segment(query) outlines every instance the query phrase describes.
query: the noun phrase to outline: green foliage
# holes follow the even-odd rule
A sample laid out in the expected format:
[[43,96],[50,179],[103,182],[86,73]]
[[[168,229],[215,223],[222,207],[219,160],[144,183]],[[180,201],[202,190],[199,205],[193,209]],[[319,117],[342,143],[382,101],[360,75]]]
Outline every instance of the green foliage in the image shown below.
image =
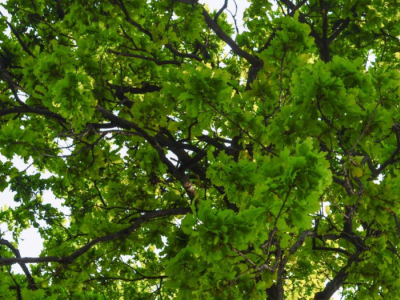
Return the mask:
[[[363,0],[251,1],[243,16],[245,28],[238,34],[227,10],[213,11],[194,0],[77,1],[9,0],[3,5],[10,16],[0,16],[0,192],[8,189],[14,193],[14,206],[0,208],[0,222],[9,231],[0,233],[0,299],[212,299],[330,299],[337,291],[347,299],[400,299],[400,221],[400,172],[400,84],[399,65],[400,7],[396,1]],[[30,227],[36,228],[44,241],[41,257],[22,257],[18,249],[21,232]],[[33,165],[21,171],[15,162],[16,156]],[[46,191],[51,191],[56,198],[45,202]],[[366,68],[371,52],[377,61]],[[19,263],[22,273],[10,267]]]

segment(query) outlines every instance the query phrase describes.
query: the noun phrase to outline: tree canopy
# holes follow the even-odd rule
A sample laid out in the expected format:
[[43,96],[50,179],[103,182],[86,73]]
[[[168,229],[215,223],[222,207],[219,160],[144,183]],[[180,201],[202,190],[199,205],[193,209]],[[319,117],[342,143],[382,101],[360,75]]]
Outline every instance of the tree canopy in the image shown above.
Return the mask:
[[[7,223],[12,239],[0,236],[0,298],[7,299],[329,299],[338,291],[347,299],[400,299],[400,200],[400,75],[400,4],[395,0],[252,0],[243,15],[244,29],[241,33],[227,17],[236,13],[226,9],[228,1],[216,12],[195,0],[139,0],[79,1],[9,0],[3,5],[10,17],[0,15],[0,121],[0,189],[15,191],[15,207],[1,207],[0,222]],[[22,257],[18,249],[21,231],[30,227],[36,228],[45,242],[40,257]],[[16,156],[33,163],[29,170],[19,170],[12,160]],[[51,191],[56,197],[52,204],[44,203],[44,191]],[[377,61],[367,70],[366,65],[372,52]],[[57,209],[54,201],[62,202],[68,212]],[[10,267],[19,263],[22,273]]]

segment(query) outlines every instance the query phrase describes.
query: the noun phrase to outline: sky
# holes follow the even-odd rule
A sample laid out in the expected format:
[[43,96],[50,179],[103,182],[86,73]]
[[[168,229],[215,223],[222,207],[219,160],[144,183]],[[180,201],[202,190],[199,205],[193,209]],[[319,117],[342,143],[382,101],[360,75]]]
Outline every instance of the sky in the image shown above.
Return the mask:
[[[229,10],[234,16],[236,11],[236,19],[238,27],[240,32],[242,32],[243,28],[243,21],[242,19],[244,11],[249,5],[251,3],[246,0],[236,0],[236,2],[237,6],[236,7],[233,0],[229,0],[227,10]],[[201,0],[198,2],[208,5],[208,7],[212,10],[217,10],[217,11],[223,6],[224,2],[224,0]],[[233,19],[230,13],[228,11],[228,20],[230,20],[233,24]]]
[[[43,241],[38,232],[34,227],[26,230],[21,234],[21,238],[18,246],[22,257],[38,257],[42,249],[42,243]],[[236,14],[237,25],[240,32],[244,31],[242,18],[245,8],[249,6],[249,2],[246,0],[236,0],[237,7],[235,6],[233,0],[230,0],[228,6],[229,11],[233,14]],[[54,195],[51,191],[45,191],[42,196],[44,203],[48,203],[66,213],[68,213],[68,209],[62,206],[62,199],[56,199]],[[0,208],[6,206],[15,208],[16,204],[13,200],[15,194],[8,189],[3,192],[0,192]],[[24,163],[19,157],[14,157],[13,162],[15,167],[22,171],[23,170],[28,168],[28,174],[33,174],[38,172],[33,166],[29,167],[32,162]],[[200,0],[201,3],[207,4],[211,10],[218,10],[224,5],[224,0]],[[7,230],[7,224],[0,224],[0,231],[4,239],[12,240],[11,235]],[[13,269],[15,272],[22,273],[22,271],[18,265],[13,265]],[[367,69],[374,60],[374,55],[370,54],[370,61],[367,65]],[[42,173],[40,177],[44,178],[49,176],[52,174],[46,173]],[[228,20],[233,21],[232,16],[228,12]],[[0,7],[0,12],[6,15],[6,13],[4,9]],[[341,299],[337,293],[333,299]],[[5,158],[0,155],[0,160],[4,162]],[[0,3],[4,3],[4,0],[0,0]]]

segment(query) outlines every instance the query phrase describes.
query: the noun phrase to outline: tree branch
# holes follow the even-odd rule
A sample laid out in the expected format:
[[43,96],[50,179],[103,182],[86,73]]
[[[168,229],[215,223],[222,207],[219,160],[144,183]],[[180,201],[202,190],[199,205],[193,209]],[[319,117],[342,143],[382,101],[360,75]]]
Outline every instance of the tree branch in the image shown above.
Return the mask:
[[220,28],[218,24],[214,22],[214,21],[205,9],[203,7],[203,15],[207,24],[216,34],[219,38],[229,45],[233,52],[240,57],[241,57],[247,60],[250,64],[255,65],[262,65],[262,60],[261,60],[257,57],[252,55],[240,48],[234,40],[230,37]]
[[149,37],[151,41],[153,41],[153,37],[150,31],[144,28],[138,23],[133,20],[130,16],[129,13],[124,4],[123,1],[119,0],[111,0],[109,1],[113,4],[117,4],[120,7],[124,14],[127,21],[128,22],[132,25],[136,27],[139,31],[143,33]]
[[333,295],[343,284],[347,278],[348,276],[347,270],[351,265],[353,262],[357,262],[358,257],[360,254],[360,252],[357,252],[351,256],[348,260],[348,262],[345,267],[342,268],[336,275],[333,280],[332,280],[328,283],[323,291],[316,293],[314,300],[329,300]]
[[396,140],[396,148],[392,154],[384,163],[380,165],[380,167],[376,169],[372,172],[372,176],[367,180],[371,181],[378,177],[386,167],[399,161],[399,158],[395,158],[400,152],[400,128],[399,124],[395,123],[393,126],[393,131],[395,132]]
[[339,248],[325,247],[316,246],[313,242],[313,246],[312,248],[313,250],[330,251],[334,252],[339,253],[345,254],[347,256],[351,256],[351,254],[347,251],[343,249]]
[[192,212],[191,208],[187,207],[181,207],[179,208],[168,209],[149,212],[142,215],[138,218],[135,221],[132,225],[126,228],[115,233],[109,234],[95,239],[89,242],[69,255],[64,257],[57,257],[53,256],[43,257],[26,257],[4,258],[0,258],[0,266],[5,265],[11,265],[16,263],[20,264],[31,263],[40,263],[53,262],[65,264],[69,264],[73,262],[73,261],[87,252],[94,246],[97,244],[116,240],[125,237],[130,234],[136,230],[145,222],[156,218],[168,216],[183,215],[187,214]]
[[194,59],[198,61],[202,61],[202,60],[198,55],[191,53],[182,53],[177,50],[169,43],[164,46],[171,51],[174,55],[183,58],[190,58]]
[[119,117],[110,112],[102,106],[98,105],[96,109],[101,112],[104,117],[115,124],[119,127],[126,129],[132,129],[136,131],[140,136],[147,140],[150,144],[157,152],[162,163],[163,163],[167,166],[168,170],[174,177],[180,181],[191,201],[193,201],[196,195],[194,187],[190,181],[188,177],[184,172],[180,172],[171,162],[166,156],[162,147],[155,138],[150,135],[144,130],[135,124]]
[[[12,32],[15,36],[22,47],[24,51],[34,58],[35,58],[35,56],[30,50],[27,46],[22,40],[19,33],[18,32],[11,23],[6,20],[8,19],[5,19],[6,24],[8,25]],[[0,16],[4,16],[3,15],[0,11]]]
[[150,84],[145,82],[144,84],[142,81],[142,87],[122,86],[111,84],[107,84],[113,89],[118,90],[122,92],[122,93],[141,94],[149,93],[153,92],[157,92],[161,90],[163,88],[162,87]]
[[110,49],[106,52],[111,53],[120,56],[130,57],[135,58],[141,59],[153,62],[160,66],[162,65],[171,64],[178,65],[179,67],[182,63],[178,61],[174,60],[157,60],[157,59],[146,56],[140,55],[124,52],[118,52]]
[[[261,65],[262,61],[257,57],[252,55],[240,48],[234,40],[222,30],[220,26],[214,21],[208,13],[203,6],[202,13],[204,17],[205,21],[209,28],[213,30],[217,36],[227,44],[228,44],[234,53],[239,56],[247,60],[250,64],[255,65]],[[196,0],[174,0],[177,2],[195,5],[200,5]]]
[[218,19],[219,17],[227,7],[228,1],[229,0],[225,0],[224,3],[224,4],[216,14],[214,17],[213,21],[216,23],[218,23]]
[[[38,289],[37,288],[36,284],[29,270],[25,264],[26,263],[20,262],[19,264],[23,271],[27,279],[29,289],[34,290]],[[7,247],[13,252],[16,257],[20,259],[21,257],[19,250],[13,246],[10,242],[4,239],[0,239],[0,245],[3,245]],[[1,258],[0,260],[1,262]]]
[[117,280],[127,282],[134,282],[143,280],[160,279],[169,278],[166,276],[143,276],[139,278],[129,279],[130,278],[117,277],[95,277],[84,281],[84,282],[97,281],[98,281]]
[[[283,300],[284,295],[283,280],[284,270],[285,266],[289,259],[289,256],[285,256],[281,261],[279,265],[277,276],[277,282],[269,289],[267,289],[267,293],[269,297],[268,299],[272,299]],[[292,255],[296,253],[298,249],[302,246],[308,236],[315,236],[315,232],[311,230],[307,230],[301,233],[299,238],[292,246],[289,250],[289,255]]]
[[45,116],[57,119],[58,120],[63,122],[63,123],[67,121],[62,117],[44,108],[38,108],[27,106],[23,106],[25,107],[17,107],[2,109],[0,111],[0,117],[3,116],[10,114],[31,113]]
[[350,23],[350,18],[346,18],[345,20],[341,20],[341,21],[340,25],[336,28],[328,39],[329,44],[333,42],[348,26]]

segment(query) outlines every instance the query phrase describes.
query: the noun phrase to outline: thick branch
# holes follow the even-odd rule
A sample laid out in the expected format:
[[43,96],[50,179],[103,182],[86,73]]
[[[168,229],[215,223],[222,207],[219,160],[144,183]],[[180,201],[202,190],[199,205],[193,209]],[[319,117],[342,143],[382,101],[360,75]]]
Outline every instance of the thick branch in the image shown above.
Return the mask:
[[[5,21],[7,25],[8,25],[12,32],[15,36],[22,47],[24,51],[34,58],[35,58],[35,56],[30,50],[27,46],[22,40],[19,33],[18,32],[11,23],[6,20]],[[0,13],[0,16],[2,16],[4,15]]]
[[261,65],[262,61],[257,57],[253,56],[239,47],[234,40],[223,31],[219,26],[211,17],[205,9],[203,7],[203,15],[208,26],[215,32],[218,37],[226,43],[228,44],[235,54],[247,60],[250,64],[255,65]]
[[216,23],[218,23],[218,19],[219,17],[227,7],[228,1],[229,0],[225,0],[224,3],[224,4],[219,10],[214,17],[213,21]]
[[348,26],[350,23],[350,18],[346,18],[345,20],[341,20],[340,25],[335,29],[331,35],[328,40],[329,44],[333,42]]
[[[234,40],[222,30],[220,26],[213,19],[203,7],[202,13],[204,17],[205,21],[209,28],[213,30],[217,36],[227,44],[228,44],[234,53],[239,56],[247,60],[250,64],[255,65],[259,65],[263,62],[257,57],[252,55],[240,48]],[[187,4],[198,5],[198,2],[195,0],[174,0],[177,2],[185,3]]]
[[21,292],[21,288],[20,286],[13,275],[11,271],[11,267],[9,267],[8,270],[8,272],[15,285],[14,287],[10,287],[10,289],[15,289],[17,294],[17,300],[23,300]]
[[181,64],[181,62],[174,60],[158,60],[154,58],[146,56],[140,55],[124,52],[119,52],[112,50],[108,50],[108,52],[116,55],[121,56],[136,58],[154,62],[155,64],[160,65],[172,64],[180,66]]
[[316,246],[314,243],[312,249],[315,250],[328,251],[332,251],[332,252],[345,254],[346,256],[350,256],[351,254],[347,251],[343,249],[339,248],[328,247],[324,247]]
[[293,16],[297,10],[303,6],[307,1],[307,0],[300,1],[296,6],[293,2],[286,0],[283,1],[277,1],[280,3],[287,6],[288,10],[288,14],[289,16]]
[[174,55],[183,58],[189,58],[194,59],[198,61],[202,61],[202,60],[198,55],[191,53],[184,53],[180,52],[173,47],[170,43],[166,44],[165,47],[171,51]]
[[[285,256],[281,261],[279,265],[277,276],[277,283],[267,290],[268,298],[269,299],[283,300],[284,298],[284,293],[283,280],[284,270],[285,266],[289,259],[289,257]],[[296,253],[300,247],[304,244],[305,240],[308,236],[315,236],[315,232],[311,230],[307,230],[303,232],[302,232],[299,238],[292,246],[289,250],[289,255],[292,255]]]
[[134,282],[144,280],[148,280],[163,279],[168,277],[166,276],[142,276],[144,277],[136,278],[132,278],[134,279],[129,278],[117,277],[95,277],[84,281],[84,282],[95,281],[100,281],[115,280],[127,282]]
[[146,83],[142,84],[142,87],[122,86],[111,84],[109,84],[110,87],[118,91],[121,91],[122,93],[141,94],[149,93],[153,92],[157,92],[161,90],[163,88],[162,87]]
[[357,252],[351,256],[348,261],[347,265],[340,270],[336,275],[333,280],[328,283],[323,291],[316,293],[315,297],[313,298],[316,300],[330,300],[333,295],[343,284],[347,278],[348,276],[347,270],[351,265],[352,263],[357,261],[358,257],[360,254],[360,252]]
[[[36,284],[29,270],[25,264],[25,263],[20,262],[19,264],[23,271],[28,281],[28,285],[30,289],[35,290],[37,289]],[[17,258],[21,258],[21,256],[19,250],[13,246],[10,242],[4,239],[0,239],[0,245],[4,245],[10,249],[14,254],[16,257]]]
[[34,114],[41,115],[57,119],[58,120],[63,122],[67,121],[62,117],[44,108],[38,108],[26,106],[23,107],[17,107],[2,109],[0,111],[0,117],[3,116],[10,114],[32,113]]
[[192,212],[190,207],[182,207],[180,208],[176,208],[149,212],[143,215],[136,219],[134,223],[130,226],[126,228],[115,233],[110,234],[97,238],[86,244],[68,256],[62,257],[48,256],[50,257],[30,257],[0,258],[0,265],[11,265],[16,263],[20,264],[31,263],[39,263],[54,262],[58,263],[67,264],[72,263],[73,261],[87,252],[94,246],[97,244],[116,240],[125,237],[130,234],[136,230],[145,222],[156,218],[168,216],[183,215],[187,214]]
[[162,147],[155,138],[150,135],[144,130],[135,124],[119,117],[110,112],[102,106],[98,105],[96,109],[101,112],[104,117],[113,123],[117,126],[126,129],[131,129],[135,130],[138,134],[148,141],[151,145],[157,152],[162,163],[163,163],[167,166],[168,170],[174,177],[180,181],[190,199],[193,201],[196,195],[194,187],[185,173],[178,170],[166,156]]
[[306,230],[301,234],[299,238],[293,245],[290,249],[289,251],[290,255],[292,255],[297,252],[298,249],[302,246],[305,241],[306,238],[310,236],[314,236],[315,235],[314,231],[310,230]]

